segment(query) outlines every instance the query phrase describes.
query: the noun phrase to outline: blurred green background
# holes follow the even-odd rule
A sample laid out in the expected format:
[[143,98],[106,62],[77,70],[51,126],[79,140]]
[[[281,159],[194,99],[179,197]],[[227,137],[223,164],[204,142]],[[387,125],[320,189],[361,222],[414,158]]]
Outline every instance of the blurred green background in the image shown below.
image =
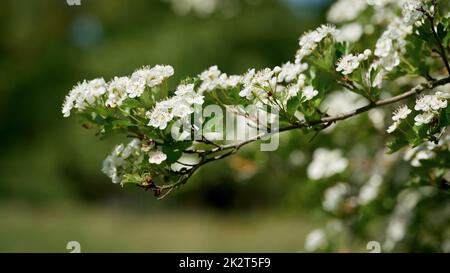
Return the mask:
[[[103,77],[107,80],[116,75],[128,75],[141,65],[170,64],[176,69],[171,83],[174,87],[184,76],[195,75],[215,63],[226,73],[243,73],[249,68],[271,67],[293,59],[300,34],[324,21],[324,14],[331,1],[300,0],[236,1],[233,15],[217,12],[205,17],[190,13],[182,16],[174,12],[170,3],[158,0],[145,1],[81,0],[81,6],[69,6],[64,0],[50,1],[2,0],[0,15],[0,252],[25,251],[66,252],[66,243],[73,240],[81,242],[81,251],[147,251],[264,251],[287,252],[303,251],[304,237],[310,230],[323,225],[326,218],[320,213],[321,191],[325,186],[305,179],[305,169],[314,148],[298,133],[283,134],[279,150],[270,154],[257,152],[256,146],[245,148],[236,156],[201,169],[188,184],[161,201],[154,199],[151,193],[132,187],[123,189],[113,184],[100,171],[102,161],[120,139],[115,138],[99,141],[92,132],[80,127],[75,117],[64,119],[60,111],[63,98],[75,83],[86,78]],[[327,145],[327,138],[318,138],[320,145]]]

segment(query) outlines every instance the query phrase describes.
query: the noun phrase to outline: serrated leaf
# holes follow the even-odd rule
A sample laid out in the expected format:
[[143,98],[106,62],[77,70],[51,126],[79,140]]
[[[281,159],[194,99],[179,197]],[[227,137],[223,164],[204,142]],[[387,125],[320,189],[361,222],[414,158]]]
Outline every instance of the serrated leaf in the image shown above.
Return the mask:
[[387,145],[388,150],[389,149],[388,153],[392,154],[393,153],[394,153],[408,145],[409,143],[407,140],[399,137],[396,137],[390,141]]

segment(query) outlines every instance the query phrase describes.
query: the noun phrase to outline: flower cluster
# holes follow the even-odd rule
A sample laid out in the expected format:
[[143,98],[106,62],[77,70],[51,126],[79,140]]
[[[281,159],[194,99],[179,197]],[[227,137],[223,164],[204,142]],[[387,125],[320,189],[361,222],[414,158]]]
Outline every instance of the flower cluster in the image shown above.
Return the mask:
[[327,178],[340,173],[344,171],[347,167],[349,163],[347,159],[342,156],[342,152],[339,150],[330,150],[322,148],[314,150],[313,159],[307,169],[307,174],[310,179],[315,180],[319,180],[325,178]]
[[[448,101],[450,98],[450,94],[446,92],[438,91],[434,94],[421,96],[417,98],[414,110],[420,112],[414,118],[415,123],[413,124],[416,126],[420,126],[430,124],[433,120],[439,116],[441,109],[445,109],[448,105]],[[393,115],[392,119],[394,122],[387,130],[388,134],[394,132],[400,125],[403,120],[407,119],[408,115],[412,113],[412,110],[407,107],[409,106],[403,105],[396,110]]]
[[346,183],[341,182],[327,189],[324,194],[324,198],[322,202],[322,204],[323,208],[327,211],[332,212],[336,211],[340,206],[341,205],[343,200],[350,192],[350,186]]
[[360,64],[360,62],[365,61],[371,56],[372,52],[368,49],[361,54],[357,55],[350,54],[344,56],[338,61],[336,71],[342,73],[343,75],[347,75],[351,74],[354,70],[358,68]]
[[89,106],[93,107],[97,105],[103,105],[114,108],[119,106],[128,98],[136,98],[141,96],[146,87],[152,88],[159,85],[174,74],[174,70],[171,66],[163,65],[157,65],[152,68],[150,67],[144,67],[135,71],[130,77],[116,77],[107,84],[103,78],[96,79],[89,81],[84,81],[76,85],[69,93],[65,99],[62,110],[64,117],[69,117],[71,112],[74,108],[80,111],[84,111]]
[[[435,158],[437,154],[437,151],[450,151],[450,136],[448,135],[440,139],[438,143],[432,142],[427,142],[414,148],[410,148],[405,152],[404,156],[404,160],[410,162],[411,166],[418,167],[422,166],[421,160],[429,160]],[[445,133],[445,128],[442,133]]]
[[386,30],[377,41],[375,50],[374,55],[378,57],[380,63],[387,71],[391,71],[400,64],[400,55],[404,54],[406,42],[405,38],[412,33],[412,26],[408,25],[403,21],[399,18],[393,20]]
[[364,33],[364,30],[363,26],[359,23],[348,23],[350,24],[346,24],[339,28],[339,33],[337,36],[337,41],[342,42],[358,42]]
[[327,37],[331,37],[332,39],[336,38],[338,34],[338,30],[334,26],[330,25],[323,25],[315,30],[306,33],[300,37],[299,42],[300,49],[296,52],[295,61],[297,63],[301,63],[303,59],[313,53],[314,50],[316,50],[321,41]]
[[155,106],[151,111],[147,111],[146,116],[149,120],[148,125],[162,130],[166,128],[169,122],[173,120],[175,117],[180,118],[184,118],[188,116],[194,112],[193,105],[202,105],[204,102],[204,96],[197,93],[194,89],[194,84],[183,84],[178,86],[175,92],[176,95],[165,100],[157,102]]
[[435,94],[422,96],[417,99],[414,109],[421,112],[421,114],[416,115],[414,119],[416,126],[420,126],[425,124],[429,124],[435,117],[439,115],[439,110],[447,107],[448,103],[448,99],[450,99],[450,94],[445,92],[437,91]]
[[335,23],[339,23],[353,20],[363,12],[367,7],[367,2],[364,0],[340,0],[335,2],[329,10],[327,16],[328,21]]
[[391,251],[405,236],[407,232],[408,225],[412,219],[413,215],[413,210],[422,199],[435,193],[434,189],[430,186],[425,186],[418,189],[408,189],[404,190],[398,195],[397,199],[397,203],[391,216],[386,230],[386,238],[384,243],[384,247],[387,251]]
[[236,75],[228,76],[227,74],[223,73],[219,70],[217,66],[213,66],[208,69],[200,74],[199,78],[202,82],[199,88],[198,93],[202,93],[206,91],[211,91],[217,88],[227,89],[228,88],[233,88],[240,84],[242,80],[242,76]]
[[421,10],[426,10],[426,2],[431,2],[428,0],[407,0],[403,5],[402,11],[403,17],[404,22],[408,25],[412,25],[419,21],[426,16],[424,14]]
[[113,151],[103,162],[102,172],[106,174],[114,183],[121,183],[125,171],[127,171],[127,167],[136,165],[141,163],[144,158],[143,153],[141,153],[141,141],[138,139],[134,139],[130,142],[126,146],[122,144],[116,146]]
[[278,66],[273,69],[268,68],[255,72],[254,68],[250,70],[243,76],[243,88],[239,93],[240,96],[250,100],[257,98],[265,102],[268,102],[268,98],[272,96],[279,98],[286,98],[282,101],[285,103],[288,99],[296,96],[301,90],[302,96],[305,100],[310,100],[315,97],[319,92],[311,86],[306,84],[306,75],[301,73],[308,69],[308,64],[294,63],[287,62],[280,67]]
[[193,105],[203,105],[205,93],[211,92],[215,90],[228,90],[238,87],[242,87],[239,93],[240,96],[250,100],[257,98],[261,99],[268,104],[268,96],[284,97],[284,103],[288,99],[297,95],[299,91],[302,91],[302,97],[306,100],[312,100],[319,92],[313,87],[306,84],[306,76],[301,73],[308,69],[308,64],[286,62],[280,67],[276,67],[273,69],[266,68],[259,71],[251,69],[243,75],[233,75],[229,76],[219,70],[217,66],[213,66],[198,75],[200,83],[197,89],[194,84],[181,84],[176,88],[175,95],[165,100],[157,102],[154,108],[145,114],[149,121],[148,125],[163,130],[175,118],[185,118],[194,112]]
[[401,121],[407,118],[408,116],[412,111],[405,105],[398,107],[395,111],[393,115],[392,119],[394,122],[387,130],[388,133],[392,133],[393,132],[398,128],[401,123]]
[[69,117],[72,109],[74,108],[83,111],[87,106],[95,104],[99,98],[107,92],[107,86],[103,78],[100,78],[89,81],[83,81],[82,83],[78,83],[70,92],[66,97],[62,108],[62,112],[65,117]]
[[322,251],[327,247],[329,243],[327,239],[326,233],[321,229],[316,229],[312,231],[311,231],[306,238],[305,243],[305,250],[310,252],[317,251]]
[[148,163],[158,165],[167,159],[167,155],[161,151],[157,150],[153,144],[149,144],[136,138],[126,145],[122,144],[116,146],[113,151],[103,162],[102,172],[108,176],[112,181],[114,183],[119,183],[123,184],[124,176],[128,174],[141,173],[140,165],[144,162],[144,158],[148,158]]

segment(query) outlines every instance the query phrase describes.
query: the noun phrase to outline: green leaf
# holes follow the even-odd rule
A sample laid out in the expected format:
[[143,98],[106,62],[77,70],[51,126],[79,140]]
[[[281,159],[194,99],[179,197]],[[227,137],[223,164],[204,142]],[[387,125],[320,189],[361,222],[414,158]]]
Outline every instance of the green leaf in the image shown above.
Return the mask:
[[126,127],[135,125],[131,122],[132,121],[127,120],[114,120],[111,122],[114,127]]
[[94,119],[93,119],[97,124],[104,125],[106,120],[106,118],[105,120],[102,116],[98,115],[95,115]]
[[395,137],[394,139],[390,141],[387,145],[388,150],[389,149],[388,153],[392,154],[392,153],[396,152],[409,144],[409,142],[405,139],[399,137]]
[[167,156],[166,163],[171,164],[176,162],[182,155],[184,151],[192,145],[192,141],[187,141],[171,142],[163,145],[163,151]]
[[121,184],[122,186],[126,184],[142,184],[140,183],[144,180],[143,179],[139,174],[127,174],[123,175],[123,180],[122,178]]
[[138,108],[145,108],[145,105],[141,102],[135,99],[126,99],[121,106],[121,108],[133,108],[131,109]]
[[287,103],[287,110],[288,114],[293,115],[294,115],[298,108],[300,104],[300,100],[297,96],[289,99]]
[[174,149],[174,147],[168,145],[164,145],[163,147],[163,151],[167,156],[167,158],[165,162],[168,164],[172,164],[178,161],[178,160],[182,155],[182,150],[178,149]]
[[142,126],[140,127],[135,127],[137,130],[145,135],[149,138],[154,140],[158,140],[162,137],[157,133],[160,132],[158,129],[152,127]]
[[427,135],[428,130],[428,126],[424,126],[426,125],[422,126],[414,126],[413,129],[416,134],[419,138],[425,138]]
[[100,115],[106,118],[107,117],[114,116],[116,109],[112,108],[97,106],[99,107],[94,108],[93,110]]

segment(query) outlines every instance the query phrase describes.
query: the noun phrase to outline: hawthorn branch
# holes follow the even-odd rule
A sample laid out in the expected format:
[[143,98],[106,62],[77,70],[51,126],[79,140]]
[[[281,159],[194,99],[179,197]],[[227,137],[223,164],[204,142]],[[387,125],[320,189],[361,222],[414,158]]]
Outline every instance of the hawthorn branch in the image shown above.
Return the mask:
[[310,127],[322,124],[329,125],[338,121],[344,120],[363,113],[375,108],[381,107],[401,101],[412,96],[417,95],[427,90],[443,85],[450,83],[450,77],[435,81],[429,81],[416,86],[410,90],[394,97],[383,100],[380,100],[376,102],[370,103],[364,106],[351,111],[333,116],[329,116],[316,120],[310,121],[306,121],[295,124],[281,128],[278,131],[269,133],[264,133],[239,143],[226,145],[211,150],[210,153],[232,149],[239,149],[245,145],[263,138],[273,136],[273,135],[281,132],[288,131],[301,128]]
[[280,128],[279,130],[273,132],[260,134],[243,142],[230,144],[217,147],[210,150],[187,150],[191,153],[196,153],[200,155],[202,159],[199,163],[185,173],[186,177],[178,182],[167,185],[159,186],[158,189],[166,192],[157,199],[161,199],[168,195],[174,188],[184,183],[202,166],[208,163],[225,158],[234,154],[241,148],[246,145],[261,139],[272,136],[279,133],[292,130],[320,125],[324,125],[327,127],[336,122],[356,116],[366,112],[372,109],[392,104],[419,94],[427,90],[450,83],[450,76],[439,80],[426,82],[418,85],[406,92],[390,98],[370,103],[364,106],[351,111],[333,116],[326,116],[320,119],[310,121],[306,121]]

